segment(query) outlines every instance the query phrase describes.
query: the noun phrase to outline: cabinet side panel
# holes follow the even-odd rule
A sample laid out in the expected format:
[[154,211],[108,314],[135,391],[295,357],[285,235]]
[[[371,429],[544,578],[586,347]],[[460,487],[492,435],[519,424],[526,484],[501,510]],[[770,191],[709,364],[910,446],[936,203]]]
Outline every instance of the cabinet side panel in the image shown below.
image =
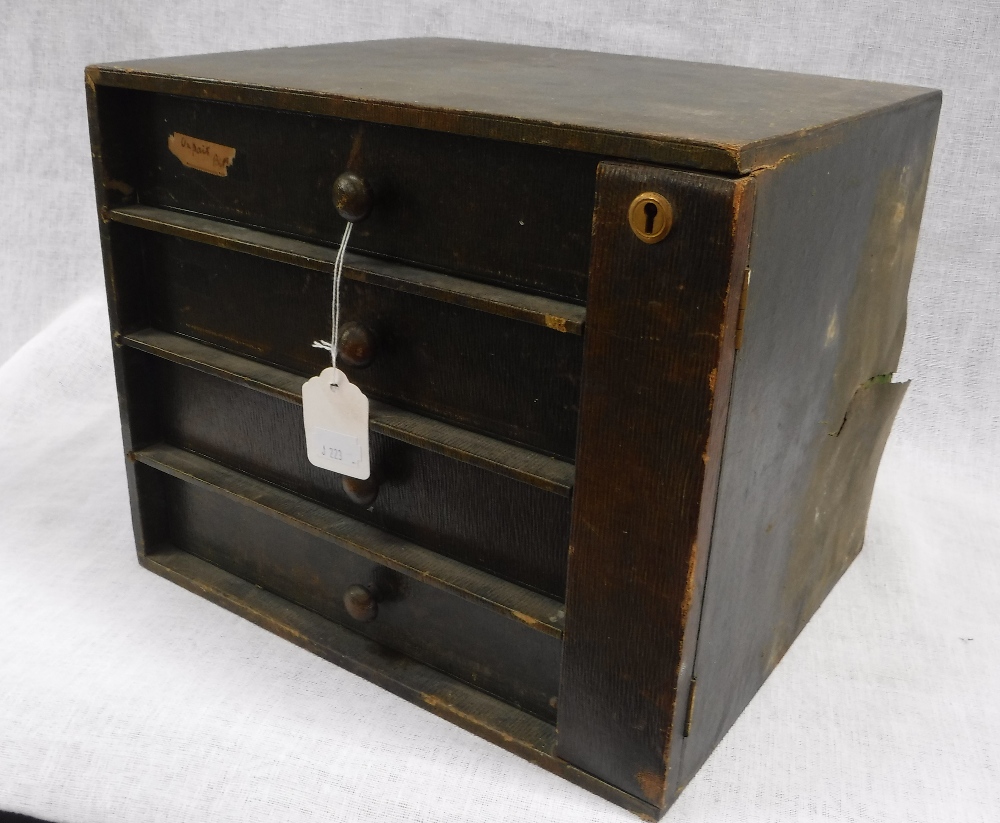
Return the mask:
[[[570,763],[662,809],[664,805],[668,753],[683,670],[685,630],[698,607],[700,561],[707,549],[730,380],[737,305],[745,267],[753,182],[621,163],[602,163],[598,174],[590,296],[584,343],[584,372],[567,591],[567,617],[558,718],[558,755]],[[647,190],[662,195],[673,205],[674,226],[662,242],[647,245],[634,235],[627,220],[631,202]]]
[[[109,209],[132,202],[135,192],[125,181],[134,163],[129,142],[129,113],[121,91],[95,85],[95,72],[88,68],[85,78],[90,139],[111,335],[114,342],[122,331],[145,326],[146,301],[142,286],[142,250],[106,218]],[[150,440],[158,426],[158,410],[150,404],[149,377],[136,369],[136,353],[126,351],[117,341],[111,347],[115,371],[124,450],[126,454]],[[153,549],[163,535],[163,511],[159,483],[149,472],[139,472],[131,459],[126,459],[126,472],[136,546],[140,556]]]
[[846,139],[822,150],[789,159],[759,174],[742,345],[737,357],[694,673],[699,683],[677,791],[691,778],[741,712],[861,548],[877,465],[906,386],[889,382],[897,366],[905,328],[907,293],[928,177],[940,99],[932,98],[913,106],[858,121]]

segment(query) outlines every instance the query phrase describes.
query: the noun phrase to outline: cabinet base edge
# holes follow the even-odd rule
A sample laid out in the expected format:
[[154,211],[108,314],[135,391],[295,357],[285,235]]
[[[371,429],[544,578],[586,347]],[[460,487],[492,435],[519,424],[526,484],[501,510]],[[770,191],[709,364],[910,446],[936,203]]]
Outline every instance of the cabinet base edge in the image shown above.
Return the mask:
[[291,642],[484,739],[648,820],[657,820],[665,812],[602,781],[555,756],[556,728],[408,657],[385,648],[341,626],[181,550],[163,544],[153,552],[139,555],[139,563],[145,568]]

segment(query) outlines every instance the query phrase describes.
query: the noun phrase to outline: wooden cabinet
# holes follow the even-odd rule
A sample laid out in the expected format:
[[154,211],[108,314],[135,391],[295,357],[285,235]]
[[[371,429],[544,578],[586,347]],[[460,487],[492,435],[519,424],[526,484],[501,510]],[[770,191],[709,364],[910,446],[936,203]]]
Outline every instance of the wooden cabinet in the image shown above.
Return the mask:
[[[908,287],[940,104],[939,92],[908,87],[642,58],[420,38],[166,59],[89,67],[86,76],[114,352],[139,560],[145,567],[640,815],[659,817],[697,771],[861,547],[875,472],[905,385],[892,381],[902,343]],[[364,182],[371,212],[355,224],[345,259],[341,314],[351,336],[341,368],[369,396],[372,479],[361,484],[314,467],[306,460],[301,385],[327,365],[328,354],[312,344],[330,335],[331,274],[345,223],[334,205],[334,182],[347,171]]]

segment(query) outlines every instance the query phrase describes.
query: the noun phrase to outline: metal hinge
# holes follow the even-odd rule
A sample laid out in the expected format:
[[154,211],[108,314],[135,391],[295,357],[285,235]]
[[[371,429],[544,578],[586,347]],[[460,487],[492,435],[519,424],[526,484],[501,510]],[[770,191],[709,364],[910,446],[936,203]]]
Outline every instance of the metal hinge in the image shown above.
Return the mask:
[[694,707],[697,682],[696,678],[692,677],[689,689],[683,735],[685,738],[690,736],[693,719]]
[[743,341],[744,325],[744,321],[750,282],[751,271],[748,267],[745,272],[740,298],[736,328],[735,337],[735,349],[740,349]]

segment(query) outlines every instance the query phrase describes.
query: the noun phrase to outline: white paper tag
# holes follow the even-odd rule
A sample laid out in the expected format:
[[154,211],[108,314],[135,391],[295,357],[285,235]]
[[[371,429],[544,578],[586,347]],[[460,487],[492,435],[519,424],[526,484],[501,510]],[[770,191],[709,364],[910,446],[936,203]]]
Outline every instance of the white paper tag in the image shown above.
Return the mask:
[[359,479],[367,479],[370,475],[369,442],[369,401],[360,389],[352,384],[339,369],[329,367],[305,383],[302,390],[303,410],[308,459],[314,466]]

